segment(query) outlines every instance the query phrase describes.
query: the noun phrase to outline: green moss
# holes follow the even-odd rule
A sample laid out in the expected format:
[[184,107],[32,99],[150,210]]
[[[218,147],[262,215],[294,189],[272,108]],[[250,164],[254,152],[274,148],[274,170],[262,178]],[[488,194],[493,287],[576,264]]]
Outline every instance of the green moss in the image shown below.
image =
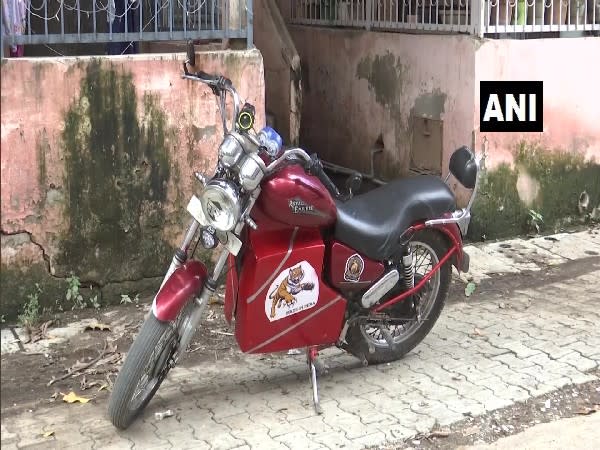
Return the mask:
[[36,145],[37,150],[38,168],[38,182],[41,189],[45,188],[47,176],[46,159],[46,154],[50,149],[46,131],[44,128],[38,135]]
[[364,58],[357,64],[356,75],[359,79],[366,79],[369,84],[369,89],[374,92],[377,103],[394,110],[399,107],[398,102],[403,89],[404,79],[407,73],[407,71],[399,59],[388,51],[385,55],[368,56]]
[[516,188],[517,184],[518,174],[507,165],[503,164],[494,170],[484,174],[480,182],[479,192],[472,211],[472,220],[469,229],[469,238],[478,240],[485,236],[488,239],[513,235],[523,232],[527,217],[527,210],[521,202]]
[[0,314],[6,317],[6,320],[12,321],[16,319],[19,313],[21,313],[23,306],[27,301],[27,295],[34,292],[36,283],[38,283],[42,291],[39,297],[39,302],[42,307],[51,309],[55,307],[57,301],[60,302],[64,297],[66,288],[66,284],[60,280],[49,275],[46,265],[43,263],[36,263],[21,269],[12,266],[2,265],[0,273],[0,283],[2,287],[0,307]]
[[144,95],[140,120],[136,91],[131,74],[114,70],[110,65],[104,66],[97,60],[89,64],[81,84],[79,98],[75,99],[66,113],[63,137],[66,168],[66,184],[68,196],[66,212],[70,226],[61,246],[62,251],[57,260],[59,272],[72,270],[84,280],[90,280],[102,285],[111,281],[131,280],[161,274],[172,250],[161,236],[165,218],[164,203],[167,198],[168,184],[171,173],[169,156],[170,146],[174,145],[175,135],[168,127],[165,115],[156,98],[150,95]]
[[[514,152],[514,168],[504,164],[485,174],[473,210],[473,217],[469,231],[469,237],[474,240],[500,238],[533,231],[529,218],[529,209],[533,210],[541,214],[544,220],[542,231],[555,232],[563,226],[574,221],[581,222],[588,220],[586,213],[580,214],[578,204],[580,194],[584,191],[590,196],[590,206],[588,212],[600,205],[600,165],[594,161],[586,161],[582,155],[575,152],[552,151],[534,145],[522,144]],[[519,170],[531,177],[538,187],[536,195],[528,205],[523,201],[524,195],[518,188]]]
[[[376,102],[388,110],[391,118],[391,122],[394,126],[395,142],[407,142],[410,137],[408,122],[402,115],[400,102],[405,86],[408,81],[408,70],[401,60],[388,50],[385,54],[365,57],[358,62],[356,69],[356,77],[368,81],[369,91],[374,94]],[[407,173],[407,160],[399,159],[395,151],[391,152],[386,151],[381,158],[377,157],[376,171],[382,179],[392,180]]]

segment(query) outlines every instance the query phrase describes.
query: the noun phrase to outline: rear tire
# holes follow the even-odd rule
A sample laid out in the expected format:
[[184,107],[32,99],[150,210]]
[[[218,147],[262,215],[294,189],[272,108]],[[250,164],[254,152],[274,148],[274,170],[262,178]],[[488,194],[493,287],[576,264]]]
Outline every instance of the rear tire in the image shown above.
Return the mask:
[[[108,409],[109,416],[114,426],[120,429],[126,429],[143,410],[161,385],[170,369],[170,361],[173,356],[177,343],[177,334],[172,323],[160,321],[150,313],[129,351],[113,387]],[[148,378],[147,385],[140,388],[139,384],[147,374]]]
[[[397,340],[394,336],[394,347],[390,348],[386,341],[380,342],[373,338],[365,330],[370,326],[362,322],[355,323],[349,328],[346,336],[347,350],[367,364],[377,364],[389,362],[400,359],[408,353],[423,340],[433,327],[440,315],[446,300],[451,279],[452,269],[451,259],[441,266],[437,275],[433,276],[421,290],[419,294],[430,288],[431,285],[437,285],[437,291],[431,305],[423,316],[420,324],[413,326],[413,330],[404,337]],[[411,244],[416,255],[417,248],[426,249],[427,252],[433,252],[432,259],[432,266],[444,256],[448,250],[449,246],[445,237],[441,232],[433,230],[424,230],[415,234]],[[438,276],[440,285],[437,284]],[[395,291],[394,295],[400,293]],[[417,275],[419,271],[417,266]],[[434,295],[433,291],[430,295]]]

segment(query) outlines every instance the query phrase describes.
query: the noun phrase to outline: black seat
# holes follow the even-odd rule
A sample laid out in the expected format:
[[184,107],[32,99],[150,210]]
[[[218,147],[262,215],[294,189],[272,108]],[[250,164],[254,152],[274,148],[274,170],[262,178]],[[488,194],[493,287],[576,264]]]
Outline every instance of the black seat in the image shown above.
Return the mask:
[[439,177],[422,175],[416,177],[397,180],[361,195],[356,196],[345,202],[336,201],[337,209],[337,223],[335,229],[336,239],[352,247],[362,254],[376,260],[388,259],[396,251],[399,238],[406,229],[416,221],[437,218],[444,214],[455,210],[455,197],[446,184]]

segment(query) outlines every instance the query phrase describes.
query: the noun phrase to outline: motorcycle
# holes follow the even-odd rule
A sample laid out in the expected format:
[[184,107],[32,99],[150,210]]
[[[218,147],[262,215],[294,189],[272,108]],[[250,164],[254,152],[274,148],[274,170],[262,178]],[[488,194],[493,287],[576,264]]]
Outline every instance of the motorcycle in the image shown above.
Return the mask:
[[[452,266],[466,273],[470,261],[461,244],[469,226],[471,206],[476,195],[482,159],[463,146],[451,155],[447,180],[428,175],[396,180],[362,194],[355,194],[362,182],[359,174],[350,177],[342,193],[327,175],[319,158],[299,148],[284,148],[281,137],[270,127],[254,132],[254,106],[242,102],[231,81],[222,76],[190,71],[195,65],[194,47],[190,43],[182,77],[207,84],[218,99],[225,136],[218,150],[218,164],[212,176],[194,173],[202,188],[198,196],[193,195],[186,209],[193,218],[154,299],[151,310],[130,349],[114,385],[108,408],[112,424],[125,430],[149,402],[169,372],[184,355],[211,295],[216,291],[220,275],[226,270],[224,311],[227,322],[235,324],[235,337],[241,351],[254,354],[306,349],[315,409],[320,413],[315,362],[320,350],[334,345],[359,358],[366,365],[395,361],[407,354],[429,333],[442,311],[451,280]],[[222,248],[211,275],[203,263],[192,258],[199,243],[206,249]],[[450,174],[472,193],[466,208],[457,209],[455,196],[446,183]],[[227,109],[227,93],[233,98],[233,117],[229,120]]]

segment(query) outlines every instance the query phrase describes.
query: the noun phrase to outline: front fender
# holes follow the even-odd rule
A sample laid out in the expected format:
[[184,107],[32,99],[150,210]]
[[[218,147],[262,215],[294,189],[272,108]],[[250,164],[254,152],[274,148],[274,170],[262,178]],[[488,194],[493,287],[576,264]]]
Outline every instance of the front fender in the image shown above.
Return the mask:
[[174,271],[155,297],[152,306],[152,311],[155,317],[161,321],[173,321],[190,298],[199,293],[207,277],[207,271],[205,265],[198,261],[190,261],[185,264]]

